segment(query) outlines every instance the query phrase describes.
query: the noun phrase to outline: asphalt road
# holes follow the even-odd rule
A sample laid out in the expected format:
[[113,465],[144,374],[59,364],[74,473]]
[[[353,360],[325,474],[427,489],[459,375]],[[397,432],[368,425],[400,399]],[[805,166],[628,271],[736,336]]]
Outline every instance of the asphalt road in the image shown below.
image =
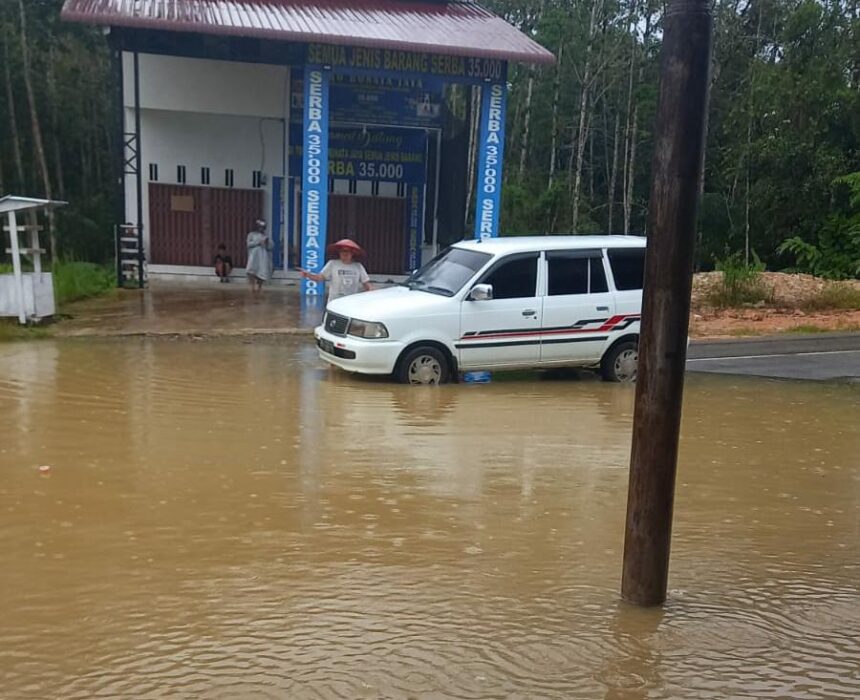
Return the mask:
[[823,334],[811,336],[782,336],[747,339],[692,342],[688,352],[687,370],[693,372],[704,372],[791,379],[860,381],[860,333],[847,334]]

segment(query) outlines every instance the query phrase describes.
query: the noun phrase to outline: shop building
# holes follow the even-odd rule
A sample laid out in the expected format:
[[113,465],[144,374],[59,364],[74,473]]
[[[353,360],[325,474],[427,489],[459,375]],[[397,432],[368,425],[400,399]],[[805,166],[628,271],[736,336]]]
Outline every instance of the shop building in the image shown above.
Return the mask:
[[[509,62],[552,63],[554,56],[515,28],[474,2],[370,0],[65,0],[63,19],[103,26],[116,53],[122,109],[116,123],[123,136],[123,211],[117,215],[139,238],[150,276],[210,275],[215,247],[224,242],[238,267],[245,265],[245,236],[256,218],[266,219],[273,238],[276,279],[288,279],[296,266],[319,271],[324,261],[326,243],[350,235],[369,251],[367,266],[373,275],[400,275],[420,265],[442,245],[467,235],[498,236]],[[472,86],[480,86],[475,182],[466,182]],[[473,189],[474,231],[464,231],[467,188]],[[307,295],[321,293],[319,286],[304,282]]]

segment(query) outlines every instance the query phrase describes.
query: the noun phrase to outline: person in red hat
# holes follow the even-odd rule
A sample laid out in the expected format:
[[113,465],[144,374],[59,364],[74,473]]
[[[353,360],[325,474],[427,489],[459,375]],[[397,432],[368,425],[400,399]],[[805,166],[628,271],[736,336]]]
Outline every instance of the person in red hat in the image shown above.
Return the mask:
[[337,255],[337,258],[328,261],[319,274],[311,273],[301,268],[297,268],[302,277],[316,281],[328,283],[328,301],[362,291],[368,291],[373,288],[366,270],[358,258],[364,258],[364,250],[351,239],[345,238],[329,246],[327,250],[330,255]]

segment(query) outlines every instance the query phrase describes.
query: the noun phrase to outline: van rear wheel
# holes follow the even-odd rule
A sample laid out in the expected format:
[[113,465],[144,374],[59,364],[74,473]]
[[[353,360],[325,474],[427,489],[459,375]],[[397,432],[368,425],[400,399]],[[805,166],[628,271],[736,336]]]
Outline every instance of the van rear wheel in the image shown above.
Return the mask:
[[601,361],[601,374],[604,381],[619,383],[632,383],[636,381],[638,360],[638,344],[634,341],[624,341],[612,347],[604,356]]
[[409,351],[399,362],[395,375],[398,381],[405,384],[428,385],[447,383],[450,379],[451,373],[450,363],[444,353],[436,347],[430,346],[419,346]]

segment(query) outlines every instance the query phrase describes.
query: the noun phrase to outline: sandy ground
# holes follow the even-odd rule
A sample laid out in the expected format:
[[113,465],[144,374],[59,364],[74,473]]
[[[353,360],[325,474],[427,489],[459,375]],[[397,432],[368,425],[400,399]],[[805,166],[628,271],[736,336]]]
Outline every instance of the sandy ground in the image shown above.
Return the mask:
[[[765,272],[761,276],[761,281],[771,298],[766,304],[760,304],[747,308],[718,309],[709,304],[708,296],[720,285],[722,273],[717,272],[695,274],[693,286],[690,335],[697,338],[738,337],[794,332],[839,331],[845,332],[860,331],[860,309],[848,310],[812,311],[806,309],[811,300],[832,282],[808,275]],[[860,289],[860,281],[838,283]]]
[[853,332],[860,331],[860,311],[808,312],[766,308],[768,309],[730,309],[724,310],[704,309],[692,314],[690,324],[690,336],[699,338],[743,337],[791,332],[802,333],[809,333],[830,331]]
[[[321,321],[322,310],[318,303],[304,303],[294,287],[268,287],[259,301],[252,300],[246,286],[240,284],[220,285],[213,279],[212,284],[153,283],[146,291],[122,290],[110,295],[69,305],[62,310],[65,318],[51,328],[52,336],[125,335],[185,335],[228,336],[262,334],[306,334]],[[694,338],[718,338],[776,334],[785,332],[860,331],[860,310],[803,311],[808,300],[823,289],[827,282],[807,275],[788,275],[780,273],[764,273],[761,279],[771,292],[772,301],[751,308],[717,309],[708,304],[708,295],[720,281],[720,273],[702,273],[694,277],[690,334]],[[860,288],[860,281],[844,283]]]
[[61,337],[80,336],[175,335],[230,336],[279,334],[309,334],[322,318],[322,306],[316,298],[304,303],[295,288],[271,286],[265,289],[259,300],[253,299],[246,284],[219,284],[214,279],[211,285],[199,284],[152,283],[147,290],[118,290],[113,294],[68,305],[62,311],[65,318],[52,328],[52,334]]

